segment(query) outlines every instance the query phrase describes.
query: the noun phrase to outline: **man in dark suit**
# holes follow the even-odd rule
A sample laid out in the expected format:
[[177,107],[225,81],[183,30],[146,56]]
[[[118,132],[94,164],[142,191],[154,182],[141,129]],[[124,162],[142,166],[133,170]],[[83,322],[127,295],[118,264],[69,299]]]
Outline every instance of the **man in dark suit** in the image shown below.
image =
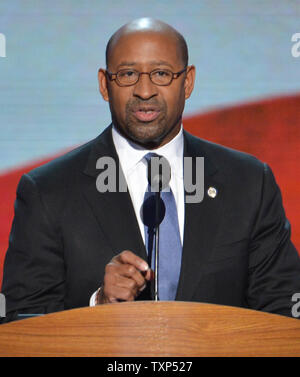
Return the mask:
[[[170,231],[161,234],[169,248],[160,250],[164,271],[161,278],[167,289],[163,299],[205,302],[244,307],[291,316],[292,295],[300,290],[300,259],[290,240],[290,226],[285,216],[280,193],[270,168],[253,157],[194,137],[182,129],[182,117],[185,101],[192,93],[195,76],[195,66],[188,66],[188,55],[184,39],[176,30],[161,22],[150,19],[139,19],[124,26],[113,35],[107,46],[107,70],[99,69],[99,86],[103,98],[109,102],[113,124],[94,140],[55,160],[24,175],[18,186],[14,220],[5,262],[2,291],[7,299],[8,320],[17,318],[18,313],[46,313],[84,306],[130,300],[151,299],[150,283],[154,277],[149,256],[149,240],[140,210],[144,204],[148,153],[153,152],[168,159],[172,168],[170,206],[166,205],[166,217],[173,223],[165,225]],[[204,157],[204,198],[196,203],[187,202],[184,184],[183,157],[189,157],[193,164],[193,172],[197,174],[197,157]],[[117,163],[116,176],[127,181],[129,192],[100,192],[97,182],[100,172],[98,162],[107,156]]]

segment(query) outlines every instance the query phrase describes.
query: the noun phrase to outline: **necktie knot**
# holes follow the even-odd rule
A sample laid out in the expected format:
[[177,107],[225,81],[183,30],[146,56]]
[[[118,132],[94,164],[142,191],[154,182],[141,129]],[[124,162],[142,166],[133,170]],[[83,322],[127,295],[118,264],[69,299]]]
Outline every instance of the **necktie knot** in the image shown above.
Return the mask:
[[145,161],[146,159],[147,164],[148,178],[151,171],[151,167],[154,160],[151,159],[154,158],[156,159],[156,161],[162,157],[162,156],[159,155],[155,153],[151,152],[147,153],[144,157]]
[[152,192],[156,192],[164,190],[169,184],[171,177],[171,168],[169,163],[166,158],[155,153],[149,152],[144,157],[147,162],[148,168],[147,174],[148,182]]
[[152,152],[148,152],[144,157],[146,159],[147,163],[151,162],[151,158],[154,157],[159,157],[157,158],[163,157],[157,154]]

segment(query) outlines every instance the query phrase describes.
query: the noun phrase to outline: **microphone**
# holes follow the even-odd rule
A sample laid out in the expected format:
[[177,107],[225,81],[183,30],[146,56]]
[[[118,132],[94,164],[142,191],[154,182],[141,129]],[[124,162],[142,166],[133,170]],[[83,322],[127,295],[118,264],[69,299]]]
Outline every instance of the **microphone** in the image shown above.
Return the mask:
[[[152,201],[151,205],[152,211],[152,216],[149,216],[150,220],[152,217],[152,224],[154,224],[155,232],[155,257],[154,270],[155,274],[154,295],[154,300],[159,301],[158,289],[159,273],[159,226],[163,220],[165,216],[165,205],[161,197],[161,191],[167,187],[170,181],[171,177],[171,168],[169,163],[167,159],[162,156],[155,156],[150,158],[150,161],[148,161],[148,182],[152,192],[155,192],[155,196],[150,196]],[[153,212],[153,207],[156,209]]]

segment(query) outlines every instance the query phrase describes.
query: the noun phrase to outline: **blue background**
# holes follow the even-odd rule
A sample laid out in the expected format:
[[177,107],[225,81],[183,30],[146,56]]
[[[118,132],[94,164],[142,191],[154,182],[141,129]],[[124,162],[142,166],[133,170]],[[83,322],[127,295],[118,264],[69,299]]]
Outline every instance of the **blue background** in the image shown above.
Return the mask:
[[300,30],[300,1],[275,0],[189,1],[166,0],[138,1],[54,0],[50,1],[24,0],[0,0],[0,32],[5,34],[7,45],[6,58],[0,58],[0,173],[36,159],[53,155],[67,148],[86,141],[98,135],[110,121],[109,109],[98,93],[97,72],[99,67],[104,67],[104,52],[107,41],[113,32],[123,24],[138,17],[151,16],[171,24],[185,36],[190,50],[190,62],[197,67],[197,79],[194,93],[186,105],[185,115],[204,112],[210,109],[249,101],[260,98],[300,92],[300,58],[296,59],[291,56],[291,36]]

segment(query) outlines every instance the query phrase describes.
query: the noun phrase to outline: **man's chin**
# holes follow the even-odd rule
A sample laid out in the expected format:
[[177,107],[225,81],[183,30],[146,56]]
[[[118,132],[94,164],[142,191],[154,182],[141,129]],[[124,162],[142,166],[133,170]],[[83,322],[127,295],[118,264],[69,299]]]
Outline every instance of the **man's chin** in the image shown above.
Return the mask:
[[149,125],[141,125],[143,126],[136,127],[133,129],[129,129],[128,131],[128,135],[131,140],[140,145],[144,146],[148,148],[151,146],[153,148],[161,144],[165,136],[165,134],[164,130],[160,129],[153,129],[153,127],[149,127]]

